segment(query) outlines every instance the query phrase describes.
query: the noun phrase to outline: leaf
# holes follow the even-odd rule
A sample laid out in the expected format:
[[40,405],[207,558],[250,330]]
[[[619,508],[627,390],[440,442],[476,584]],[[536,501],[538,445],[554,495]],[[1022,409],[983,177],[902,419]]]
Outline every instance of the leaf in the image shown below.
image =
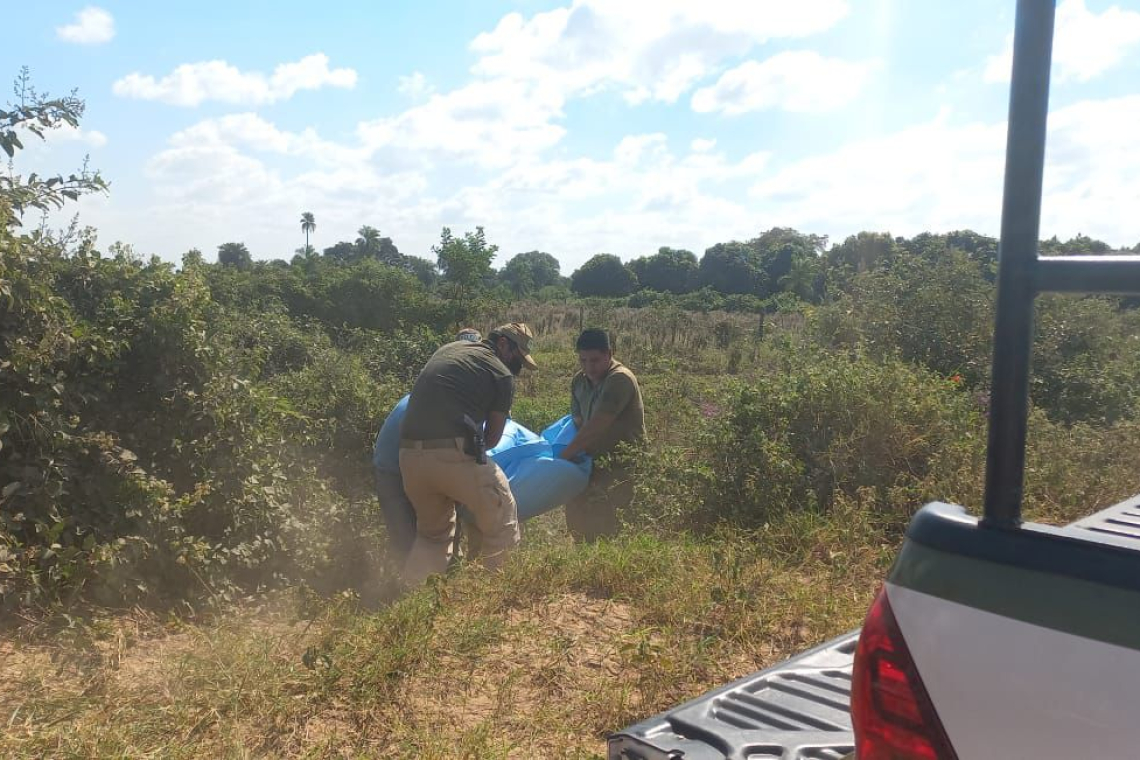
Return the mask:
[[10,483],[0,490],[0,497],[7,498],[16,492],[22,485],[22,481],[15,481]]

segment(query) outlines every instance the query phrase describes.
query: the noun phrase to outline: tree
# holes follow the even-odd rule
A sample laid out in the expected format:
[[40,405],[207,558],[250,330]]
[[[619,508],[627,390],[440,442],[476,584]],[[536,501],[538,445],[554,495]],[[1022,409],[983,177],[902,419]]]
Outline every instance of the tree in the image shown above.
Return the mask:
[[[749,294],[766,299],[779,290],[781,281],[792,271],[793,263],[800,259],[815,260],[826,245],[828,237],[802,233],[790,228],[773,228],[744,243],[736,241],[716,245],[707,250],[700,263],[698,281],[702,287],[711,287],[725,294]],[[817,288],[822,291],[822,278]],[[808,265],[801,265],[801,274]]]
[[852,281],[857,275],[890,265],[905,249],[888,233],[878,233],[862,231],[857,234],[848,237],[840,244],[834,245],[823,257],[823,265],[827,292],[832,295],[848,290]]
[[346,241],[340,241],[330,247],[324,249],[323,256],[328,259],[344,263],[349,263],[355,261],[358,257],[358,250],[356,244]]
[[733,241],[728,243],[719,243],[707,249],[698,266],[698,282],[703,287],[709,287],[723,294],[757,294],[764,277],[764,274],[754,250],[745,243]]
[[[747,243],[756,253],[757,261],[763,274],[757,296],[768,297],[783,288],[783,283],[794,268],[798,269],[797,277],[802,287],[804,275],[807,271],[817,272],[819,268],[817,260],[827,243],[827,236],[801,233],[794,229],[774,227]],[[817,287],[813,284],[808,294],[804,296],[807,300],[815,300]],[[821,281],[818,290],[822,289]]]
[[698,264],[697,257],[691,251],[661,247],[656,254],[631,261],[628,266],[633,271],[642,287],[657,291],[683,294],[693,290],[697,282]]
[[453,297],[465,297],[483,288],[492,277],[491,263],[498,249],[497,245],[489,245],[486,240],[484,229],[480,225],[474,233],[468,232],[461,238],[454,237],[450,229],[445,226],[442,230],[440,243],[432,248],[437,257],[438,264],[444,282],[449,288]]
[[973,261],[985,279],[993,283],[997,279],[998,239],[968,230],[961,230],[941,234],[921,233],[908,240],[900,238],[899,242],[904,249],[932,264],[937,264],[952,250],[963,252],[969,260]]
[[[85,158],[80,171],[66,176],[40,177],[33,173],[26,178],[12,172],[0,172],[0,227],[20,227],[22,214],[29,209],[47,210],[61,208],[68,200],[75,201],[81,195],[108,191],[108,186],[98,172],[89,172]],[[19,136],[22,131],[44,140],[44,133],[64,125],[77,127],[85,109],[85,103],[77,97],[77,91],[73,90],[69,96],[53,99],[36,91],[31,83],[29,70],[25,65],[14,83],[16,101],[11,110],[0,109],[0,147],[11,160],[17,151],[25,148]]]
[[204,262],[203,254],[198,248],[192,248],[182,255],[182,268],[186,270],[202,266]]
[[252,256],[244,243],[232,242],[222,244],[218,248],[218,263],[223,266],[233,267],[242,270],[247,270],[251,268],[252,264]]
[[620,297],[633,293],[637,288],[638,282],[634,273],[624,265],[616,255],[603,253],[595,256],[589,260],[571,275],[571,290],[581,296]]
[[404,256],[404,262],[405,268],[414,275],[426,287],[434,286],[439,278],[439,273],[435,264],[427,259],[415,256]]
[[356,254],[353,260],[358,260],[362,258],[371,258],[393,266],[403,266],[405,257],[401,254],[391,238],[383,236],[379,230],[366,224],[358,232],[359,236],[355,242],[357,249]]
[[378,229],[368,225],[364,225],[358,231],[359,238],[354,243],[363,251],[368,252],[378,250],[381,238],[381,234]]
[[305,249],[309,250],[309,236],[311,232],[315,231],[316,227],[314,216],[311,212],[303,212],[301,219],[301,227],[305,237]]
[[1092,255],[1109,253],[1113,250],[1111,246],[1104,242],[1078,233],[1075,237],[1063,243],[1055,236],[1048,240],[1042,241],[1039,252],[1044,255]]
[[779,280],[778,285],[781,291],[792,293],[802,300],[810,302],[817,302],[823,293],[822,271],[822,259],[815,257],[801,257],[793,260],[789,272]]
[[870,271],[891,260],[897,253],[898,247],[891,234],[862,231],[856,235],[850,236],[827,252],[826,259],[830,268],[847,270],[851,275]]
[[561,282],[560,265],[555,257],[547,253],[535,251],[515,255],[500,272],[500,280],[509,287],[514,295],[519,297],[531,294],[546,286],[557,285]]

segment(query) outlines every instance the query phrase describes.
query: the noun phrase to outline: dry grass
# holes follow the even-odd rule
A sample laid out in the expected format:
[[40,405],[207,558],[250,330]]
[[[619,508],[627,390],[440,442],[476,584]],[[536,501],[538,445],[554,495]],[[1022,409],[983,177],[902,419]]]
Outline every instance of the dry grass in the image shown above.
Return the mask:
[[226,757],[591,758],[603,755],[606,734],[857,625],[890,551],[877,545],[870,527],[799,519],[771,528],[765,537],[728,534],[709,539],[634,537],[592,547],[574,547],[551,528],[540,529],[499,575],[469,567],[371,614],[342,601],[305,616],[297,604],[233,612],[213,622],[170,626],[129,616],[89,625],[66,641],[8,639],[0,647],[0,718],[5,724],[0,757]]

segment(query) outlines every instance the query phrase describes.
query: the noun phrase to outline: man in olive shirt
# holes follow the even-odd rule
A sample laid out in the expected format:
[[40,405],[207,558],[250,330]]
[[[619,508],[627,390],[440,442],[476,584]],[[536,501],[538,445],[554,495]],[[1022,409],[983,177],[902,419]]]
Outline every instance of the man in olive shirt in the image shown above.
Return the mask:
[[[414,509],[404,491],[399,464],[401,429],[406,408],[410,397],[405,395],[392,409],[382,425],[375,440],[372,460],[375,488],[387,530],[389,554],[402,564],[411,550],[416,534],[416,519]],[[456,337],[457,341],[479,342],[482,338],[481,334],[473,328],[467,327],[460,330]]]
[[410,586],[446,569],[455,528],[455,503],[465,504],[482,536],[483,563],[488,567],[499,567],[519,540],[516,503],[503,471],[489,458],[483,465],[477,462],[465,416],[482,429],[486,448],[492,448],[500,440],[513,401],[514,379],[524,367],[537,368],[530,354],[531,330],[522,323],[510,323],[491,332],[487,340],[477,343],[460,341],[444,345],[429,359],[414,385],[402,425],[399,464],[405,490],[416,512],[416,537],[404,567],[404,582]]
[[[565,506],[567,527],[576,540],[594,541],[598,538],[616,534],[619,527],[616,513],[628,505],[633,495],[633,484],[630,469],[617,450],[621,444],[639,445],[645,439],[643,402],[637,379],[631,371],[613,358],[609,337],[604,330],[586,329],[579,337],[576,344],[581,369],[571,382],[571,412],[579,433],[561,453],[562,458],[572,460],[584,453],[596,458],[589,488]],[[600,463],[596,457],[606,457]]]

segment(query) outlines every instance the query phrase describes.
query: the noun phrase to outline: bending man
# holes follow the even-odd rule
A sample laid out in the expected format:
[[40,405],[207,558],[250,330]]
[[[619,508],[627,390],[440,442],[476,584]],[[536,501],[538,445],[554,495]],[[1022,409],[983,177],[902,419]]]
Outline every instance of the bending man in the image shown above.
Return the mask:
[[[406,559],[412,547],[416,532],[416,519],[414,510],[404,491],[399,464],[400,430],[410,396],[404,396],[393,408],[385,420],[375,440],[372,459],[376,493],[387,530],[389,554],[402,565]],[[480,332],[467,326],[458,332],[456,341],[480,342],[481,338]]]
[[404,582],[410,586],[446,569],[455,527],[455,503],[465,504],[482,536],[483,563],[489,568],[499,567],[519,540],[516,504],[504,472],[490,459],[480,463],[464,418],[472,420],[481,431],[485,449],[495,446],[501,437],[513,401],[514,379],[524,367],[536,369],[529,347],[533,334],[525,324],[513,323],[492,330],[487,340],[477,343],[459,341],[443,346],[429,359],[414,385],[402,426],[399,461],[404,489],[413,506],[417,521],[415,541],[404,567]]

